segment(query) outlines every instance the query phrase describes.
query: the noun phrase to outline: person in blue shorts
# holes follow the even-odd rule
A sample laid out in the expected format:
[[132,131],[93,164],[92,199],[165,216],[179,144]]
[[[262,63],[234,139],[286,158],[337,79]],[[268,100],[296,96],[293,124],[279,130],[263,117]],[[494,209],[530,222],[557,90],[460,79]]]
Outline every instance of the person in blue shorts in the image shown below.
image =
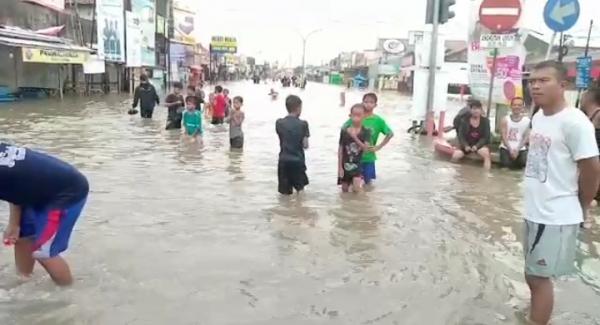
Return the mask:
[[62,286],[69,285],[73,282],[69,264],[59,255],[67,249],[72,230],[85,204],[89,189],[88,180],[76,168],[52,156],[29,149],[0,142],[0,200],[7,201],[10,207],[9,222],[3,234],[4,245],[14,245],[16,267],[20,275],[26,278],[32,274],[36,259],[42,265],[56,284]]

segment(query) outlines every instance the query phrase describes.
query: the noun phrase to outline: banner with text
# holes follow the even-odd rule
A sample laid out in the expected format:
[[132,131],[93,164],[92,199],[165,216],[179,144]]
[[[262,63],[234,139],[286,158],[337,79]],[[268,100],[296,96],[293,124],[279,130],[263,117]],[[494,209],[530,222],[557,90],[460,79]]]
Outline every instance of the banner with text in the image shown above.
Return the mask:
[[139,16],[135,13],[127,11],[126,14],[127,47],[127,52],[126,67],[142,67],[142,45],[141,24],[141,20]]
[[125,57],[123,5],[122,0],[96,0],[97,23],[98,57],[106,61],[117,62],[125,62]]
[[518,38],[513,35],[499,36],[488,36],[492,33],[479,22],[479,10],[482,0],[472,1],[472,5],[469,24],[468,45],[469,83],[472,95],[478,99],[487,100],[490,84],[494,49],[488,46],[498,47],[498,53],[496,63],[496,69],[492,101],[499,104],[508,104],[512,98],[523,95],[522,82],[522,69],[525,63],[526,53],[525,48]]
[[39,63],[58,64],[85,64],[88,60],[89,54],[88,52],[60,49],[45,49],[22,47],[22,61],[25,62]]
[[237,40],[235,37],[213,36],[210,44],[211,52],[216,53],[237,53]]
[[155,34],[156,30],[155,15],[155,5],[154,0],[132,0],[132,11],[140,16],[141,40],[142,48],[141,52],[142,64],[144,66],[155,66],[156,61],[155,52]]

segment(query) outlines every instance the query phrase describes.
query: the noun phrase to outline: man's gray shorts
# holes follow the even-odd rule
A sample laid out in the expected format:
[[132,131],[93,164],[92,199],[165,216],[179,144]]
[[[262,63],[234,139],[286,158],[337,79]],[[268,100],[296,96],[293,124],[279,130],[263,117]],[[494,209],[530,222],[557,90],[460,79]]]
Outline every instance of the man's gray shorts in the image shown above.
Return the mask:
[[523,244],[525,256],[525,274],[540,277],[556,277],[573,273],[575,270],[574,264],[577,245],[577,238],[579,231],[580,224],[570,225],[544,225],[525,220],[524,225],[524,235]]

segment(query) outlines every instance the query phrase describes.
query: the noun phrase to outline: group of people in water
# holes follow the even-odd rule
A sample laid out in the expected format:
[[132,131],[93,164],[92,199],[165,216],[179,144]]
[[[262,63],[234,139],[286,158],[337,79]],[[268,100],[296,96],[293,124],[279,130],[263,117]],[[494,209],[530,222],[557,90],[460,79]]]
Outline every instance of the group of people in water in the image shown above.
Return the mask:
[[[529,81],[532,97],[539,109],[530,120],[524,114],[522,98],[511,100],[511,113],[502,123],[501,161],[509,167],[524,167],[524,232],[525,278],[531,292],[529,319],[533,324],[544,325],[549,323],[554,304],[554,296],[552,278],[573,272],[577,246],[577,237],[581,223],[591,221],[586,217],[600,186],[599,140],[600,132],[600,89],[589,89],[583,96],[583,111],[569,106],[564,97],[568,75],[563,64],[547,60],[534,67]],[[85,204],[89,189],[87,178],[71,165],[41,152],[0,142],[0,199],[10,203],[9,221],[3,236],[5,245],[14,245],[16,267],[21,276],[30,277],[36,260],[43,266],[57,285],[69,285],[72,281],[70,268],[60,254],[66,250],[72,230]],[[364,184],[370,184],[376,177],[376,154],[393,138],[393,133],[384,119],[374,113],[378,100],[376,93],[366,93],[361,102],[350,107],[350,117],[340,129],[338,152],[338,181],[343,191],[361,191]],[[184,98],[182,84],[176,83],[164,102],[168,108],[167,129],[183,129],[183,137],[201,142],[203,117],[208,117],[214,125],[230,122],[231,147],[243,147],[243,134],[241,127],[244,118],[242,97],[237,96],[230,100],[228,91],[217,85],[206,101],[201,87],[189,87]],[[306,172],[305,151],[309,146],[309,123],[301,119],[302,101],[299,96],[289,95],[284,102],[288,115],[275,121],[275,128],[280,144],[278,167],[278,191],[285,196],[302,191],[309,182]],[[456,161],[471,152],[483,157],[486,168],[490,168],[490,125],[482,110],[481,103],[473,100],[454,122],[458,135],[459,148],[453,157]],[[152,118],[155,106],[161,102],[153,87],[143,75],[140,86],[136,87],[132,109],[139,105],[141,118]],[[378,142],[380,135],[386,136],[382,142]]]
[[[172,88],[172,92],[165,97],[165,105],[168,110],[166,129],[183,129],[183,135],[185,139],[202,144],[203,128],[203,117],[209,119],[212,125],[221,125],[225,123],[229,123],[230,146],[235,149],[242,149],[244,142],[242,127],[245,117],[242,107],[244,102],[243,97],[237,96],[230,98],[229,90],[217,85],[209,95],[207,100],[202,83],[197,87],[192,85],[188,86],[185,98],[183,94],[183,85],[179,82],[174,82]],[[135,108],[140,104],[140,114],[142,118],[152,118],[154,107],[160,103],[158,95],[146,76],[142,75],[140,79],[140,85],[134,90],[134,99],[130,113],[136,114]]]

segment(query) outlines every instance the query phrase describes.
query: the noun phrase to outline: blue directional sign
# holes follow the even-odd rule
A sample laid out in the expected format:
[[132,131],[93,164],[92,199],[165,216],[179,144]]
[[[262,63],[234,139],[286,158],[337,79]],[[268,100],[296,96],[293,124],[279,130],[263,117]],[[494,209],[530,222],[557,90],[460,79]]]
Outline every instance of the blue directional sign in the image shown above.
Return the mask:
[[589,87],[590,80],[591,74],[592,62],[592,58],[588,56],[584,57],[578,57],[576,65],[577,72],[576,81],[576,87],[580,89],[585,89]]
[[578,0],[548,0],[544,9],[544,19],[547,26],[555,32],[563,32],[573,27],[579,18],[580,12],[580,5]]

